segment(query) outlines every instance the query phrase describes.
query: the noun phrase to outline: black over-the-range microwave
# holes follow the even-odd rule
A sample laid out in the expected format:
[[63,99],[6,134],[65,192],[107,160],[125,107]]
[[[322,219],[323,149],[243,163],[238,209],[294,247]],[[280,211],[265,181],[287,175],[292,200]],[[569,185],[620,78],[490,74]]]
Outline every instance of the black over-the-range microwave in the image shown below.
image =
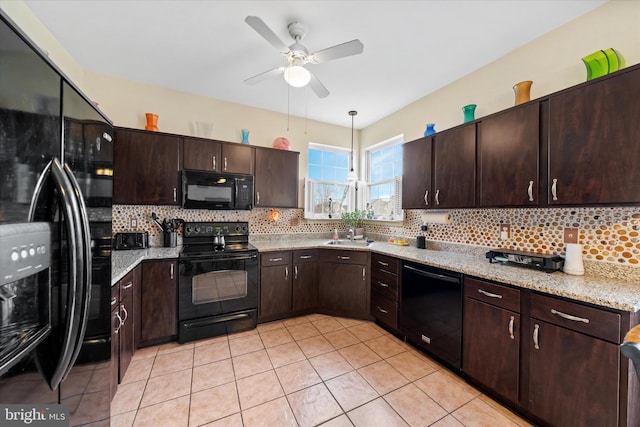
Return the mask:
[[192,209],[229,210],[249,210],[253,208],[254,200],[254,177],[250,175],[222,173],[188,170],[182,170],[181,174],[182,184],[182,207]]

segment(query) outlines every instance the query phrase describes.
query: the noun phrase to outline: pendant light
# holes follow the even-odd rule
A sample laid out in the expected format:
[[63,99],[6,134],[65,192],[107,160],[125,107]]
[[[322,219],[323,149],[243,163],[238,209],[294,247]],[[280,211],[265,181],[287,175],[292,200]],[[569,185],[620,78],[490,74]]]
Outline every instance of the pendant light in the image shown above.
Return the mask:
[[357,115],[357,111],[352,110],[347,113],[351,116],[352,121],[351,132],[351,167],[346,179],[350,182],[357,181],[358,178],[354,170],[354,160],[353,156],[354,148],[354,116]]

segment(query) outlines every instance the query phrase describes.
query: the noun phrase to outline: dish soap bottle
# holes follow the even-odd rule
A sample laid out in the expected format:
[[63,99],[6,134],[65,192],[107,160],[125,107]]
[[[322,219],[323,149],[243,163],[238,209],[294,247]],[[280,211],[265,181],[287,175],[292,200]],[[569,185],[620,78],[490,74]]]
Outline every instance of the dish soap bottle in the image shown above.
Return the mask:
[[337,242],[339,239],[339,235],[337,229],[334,229],[333,240],[335,242]]

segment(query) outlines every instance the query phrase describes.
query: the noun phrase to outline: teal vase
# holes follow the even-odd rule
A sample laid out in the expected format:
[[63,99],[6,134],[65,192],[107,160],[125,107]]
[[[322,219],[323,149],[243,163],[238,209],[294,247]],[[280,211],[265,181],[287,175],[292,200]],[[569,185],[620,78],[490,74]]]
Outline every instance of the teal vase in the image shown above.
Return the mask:
[[241,143],[244,144],[249,144],[249,130],[247,129],[242,129],[241,132],[242,138]]
[[428,136],[433,134],[436,133],[435,127],[434,129],[435,124],[431,123],[430,123],[426,125],[426,129],[424,133],[424,136]]
[[471,104],[467,105],[462,108],[464,115],[464,123],[466,123],[475,120],[475,110],[477,106],[476,104]]

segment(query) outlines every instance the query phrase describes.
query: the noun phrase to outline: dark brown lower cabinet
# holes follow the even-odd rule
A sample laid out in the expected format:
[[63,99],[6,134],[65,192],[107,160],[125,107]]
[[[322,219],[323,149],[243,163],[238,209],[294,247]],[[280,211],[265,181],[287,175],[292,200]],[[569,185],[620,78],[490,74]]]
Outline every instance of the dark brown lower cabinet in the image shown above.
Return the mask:
[[142,265],[142,274],[140,310],[140,341],[138,345],[142,347],[158,344],[177,339],[177,278],[178,272],[176,260],[154,260],[152,261],[144,261]]
[[466,374],[501,396],[513,402],[518,401],[520,347],[520,314],[470,298],[464,298],[463,355],[463,368]]
[[287,251],[285,252],[271,252],[260,255],[260,284],[259,321],[264,322],[286,317],[292,312],[292,277],[291,252]]
[[370,292],[369,269],[369,254],[365,252],[325,250],[321,252],[319,292],[319,305],[322,311],[328,314],[365,319],[370,319]]
[[110,396],[112,400],[116,392],[119,381],[119,363],[120,343],[119,334],[121,322],[120,320],[118,298],[119,300],[119,283],[111,287],[111,354],[110,377]]
[[317,267],[318,255],[316,250],[298,250],[293,252],[293,283],[292,290],[293,312],[304,312],[312,310],[318,307],[318,292]]

